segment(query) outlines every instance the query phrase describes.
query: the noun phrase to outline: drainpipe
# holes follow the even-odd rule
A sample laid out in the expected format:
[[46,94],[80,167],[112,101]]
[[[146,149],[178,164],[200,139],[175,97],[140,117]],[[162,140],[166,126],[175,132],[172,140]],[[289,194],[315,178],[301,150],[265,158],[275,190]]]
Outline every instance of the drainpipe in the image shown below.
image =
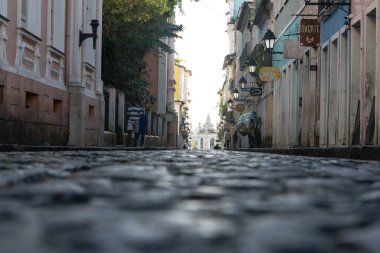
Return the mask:
[[71,4],[71,0],[67,0],[69,1],[66,1],[65,20],[65,64],[65,84],[67,81],[67,85],[68,87],[69,75],[69,64],[70,58],[69,60],[70,42],[71,38],[70,31],[71,24],[70,15]]

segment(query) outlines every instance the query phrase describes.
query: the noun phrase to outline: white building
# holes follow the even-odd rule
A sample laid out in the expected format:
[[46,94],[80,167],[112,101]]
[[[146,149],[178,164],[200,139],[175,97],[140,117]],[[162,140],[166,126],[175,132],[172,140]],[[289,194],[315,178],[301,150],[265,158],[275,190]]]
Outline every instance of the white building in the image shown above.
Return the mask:
[[206,121],[203,125],[199,124],[198,128],[192,138],[195,143],[194,147],[196,147],[196,149],[203,150],[208,150],[213,148],[216,144],[217,134],[213,124],[211,122],[210,117],[208,114]]

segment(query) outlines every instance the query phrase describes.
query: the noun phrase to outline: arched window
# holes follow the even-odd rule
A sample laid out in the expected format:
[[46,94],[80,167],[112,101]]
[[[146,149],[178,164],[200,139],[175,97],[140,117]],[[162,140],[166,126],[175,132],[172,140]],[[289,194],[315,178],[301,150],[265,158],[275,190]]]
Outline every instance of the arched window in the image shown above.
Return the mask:
[[203,148],[204,143],[202,142],[204,142],[202,137],[200,140],[200,149],[204,149]]
[[215,140],[216,139],[212,138],[210,140],[210,148],[213,148],[215,145]]

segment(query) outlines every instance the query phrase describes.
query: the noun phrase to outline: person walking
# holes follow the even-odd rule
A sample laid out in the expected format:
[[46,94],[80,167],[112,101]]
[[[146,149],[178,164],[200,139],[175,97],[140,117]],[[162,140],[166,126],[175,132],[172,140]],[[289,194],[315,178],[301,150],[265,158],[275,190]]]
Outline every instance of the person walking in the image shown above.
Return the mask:
[[144,112],[142,107],[138,105],[135,101],[133,101],[131,106],[130,107],[129,106],[127,111],[129,115],[127,128],[128,134],[128,141],[127,146],[132,146],[131,140],[132,138],[132,134],[134,137],[134,146],[137,146],[138,135],[139,131],[139,120],[141,116]]
[[230,131],[228,128],[224,133],[225,149],[230,149],[230,142],[231,138]]
[[[140,137],[140,146],[143,147],[144,145],[145,136],[147,132],[148,116],[146,110],[141,116],[139,120],[139,130],[137,138]],[[135,141],[135,147],[136,145],[137,141],[136,143]]]

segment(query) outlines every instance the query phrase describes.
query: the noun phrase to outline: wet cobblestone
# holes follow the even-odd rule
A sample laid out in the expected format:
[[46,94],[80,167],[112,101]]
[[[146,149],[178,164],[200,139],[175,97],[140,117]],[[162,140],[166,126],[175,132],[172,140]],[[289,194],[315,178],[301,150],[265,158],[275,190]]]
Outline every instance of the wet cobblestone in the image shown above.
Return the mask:
[[380,253],[380,162],[290,156],[256,153],[212,151],[208,152],[180,150],[165,151],[74,151],[14,152],[0,153],[0,253],[7,253],[93,253],[100,252],[125,253],[153,252],[164,253],[330,253]]

